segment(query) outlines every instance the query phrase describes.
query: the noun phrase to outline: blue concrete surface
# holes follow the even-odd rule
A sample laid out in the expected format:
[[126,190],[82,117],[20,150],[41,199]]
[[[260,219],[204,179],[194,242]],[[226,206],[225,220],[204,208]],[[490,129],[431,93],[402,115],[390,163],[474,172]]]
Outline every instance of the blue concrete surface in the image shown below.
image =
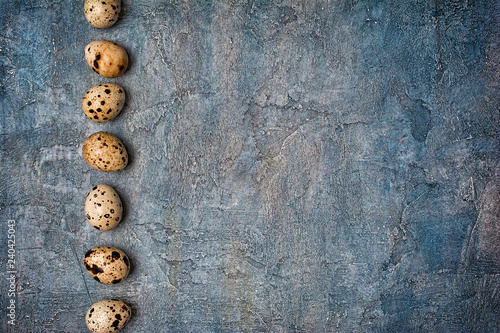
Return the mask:
[[[500,332],[500,278],[499,1],[199,1],[123,1],[123,11],[116,25],[106,30],[93,29],[84,19],[83,1],[0,1],[0,187],[1,332],[85,332],[84,313],[93,302],[108,297],[124,299],[135,311],[124,332]],[[128,148],[131,163],[123,172],[108,174],[91,169],[80,156],[84,138],[101,129],[117,135]],[[126,214],[119,228],[99,233],[86,222],[82,203],[89,189],[101,182],[113,186],[122,197]],[[130,276],[117,286],[100,285],[85,272],[81,261],[86,250],[99,245],[115,246],[127,252],[133,264]],[[109,80],[124,86],[128,97],[120,117],[101,125],[87,120],[79,103],[88,87]],[[83,57],[83,46],[96,39],[115,40],[129,52],[130,68],[118,79],[103,79],[90,70]],[[8,220],[16,221],[16,328],[8,324]]]

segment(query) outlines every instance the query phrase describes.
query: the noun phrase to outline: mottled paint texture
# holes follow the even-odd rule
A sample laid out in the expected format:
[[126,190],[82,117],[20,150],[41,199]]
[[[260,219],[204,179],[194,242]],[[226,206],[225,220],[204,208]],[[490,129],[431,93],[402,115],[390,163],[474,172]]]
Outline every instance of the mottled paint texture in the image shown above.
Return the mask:
[[[499,12],[499,1],[198,1],[124,1],[119,20],[109,29],[92,29],[83,16],[83,1],[0,1],[0,163],[1,281],[6,282],[7,220],[17,221],[17,328],[27,332],[86,331],[84,317],[89,305],[103,298],[120,298],[133,308],[132,318],[123,332],[496,332],[500,331],[500,267]],[[123,87],[128,97],[119,118],[101,125],[88,120],[81,110],[81,98],[89,88],[104,81],[85,62],[83,48],[89,41],[112,40],[123,46],[131,58],[125,74],[111,81]],[[126,210],[119,227],[102,234],[86,222],[82,205],[89,188],[100,183],[110,184],[120,193]],[[127,169],[110,175],[90,168],[80,155],[84,139],[97,131],[109,131],[121,139],[130,153]],[[116,246],[128,253],[132,266],[128,279],[112,287],[94,283],[81,264],[85,251],[100,245]],[[7,305],[7,283],[0,283],[2,313]],[[10,330],[3,317],[1,331]]]

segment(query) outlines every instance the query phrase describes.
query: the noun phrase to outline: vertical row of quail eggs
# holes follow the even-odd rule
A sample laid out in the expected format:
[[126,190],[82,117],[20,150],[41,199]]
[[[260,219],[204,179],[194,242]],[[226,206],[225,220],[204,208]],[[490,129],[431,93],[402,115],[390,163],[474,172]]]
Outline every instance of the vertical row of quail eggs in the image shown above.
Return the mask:
[[[105,172],[116,172],[124,169],[128,163],[128,153],[123,143],[113,134],[101,131],[90,135],[83,144],[82,151],[85,161],[94,169]],[[107,184],[100,184],[93,187],[85,199],[84,212],[87,220],[96,230],[105,231],[113,229],[121,222],[123,211],[122,203],[117,191]],[[110,285],[117,284],[127,277],[130,269],[130,261],[127,255],[119,249],[108,246],[99,246],[86,252],[83,262],[85,268],[92,278],[101,283]],[[106,82],[94,86],[87,90],[82,100],[82,108],[86,117],[95,122],[102,123],[112,120],[119,115],[125,103],[125,92],[123,88],[115,83]],[[111,41],[99,40],[90,43],[85,46],[85,59],[91,69],[104,78],[115,78],[124,73],[128,66],[128,54],[120,45]],[[131,308],[121,300],[113,299],[103,299],[90,306],[85,317],[87,328],[94,333],[115,332],[123,328],[129,320],[131,315]],[[114,24],[118,19],[121,9],[121,0],[86,0],[84,6],[85,16],[90,25],[96,28],[107,28]]]

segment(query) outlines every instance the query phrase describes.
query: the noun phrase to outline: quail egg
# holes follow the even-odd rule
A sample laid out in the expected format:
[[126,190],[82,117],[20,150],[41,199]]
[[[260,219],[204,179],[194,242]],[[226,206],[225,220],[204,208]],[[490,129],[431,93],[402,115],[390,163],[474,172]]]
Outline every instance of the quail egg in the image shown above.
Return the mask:
[[95,72],[104,77],[109,78],[114,78],[119,76],[124,73],[128,66],[128,57],[127,53],[123,48],[123,47],[114,42],[105,40],[97,40],[86,45],[85,50],[85,58],[88,64]]
[[123,212],[122,203],[118,194],[111,186],[104,184],[100,184],[93,187],[86,197],[84,208],[85,215],[89,223],[95,228],[102,231],[110,230],[116,227],[121,221]]
[[116,299],[103,299],[91,305],[86,314],[86,325],[89,330],[94,333],[109,333],[121,330],[128,322],[131,316],[131,308],[123,301]]
[[122,142],[117,137],[110,133],[106,132],[97,132],[88,137],[85,141],[82,148],[83,157],[88,164],[95,169],[106,172],[114,172],[122,170],[128,165],[128,154],[126,149]]
[[114,119],[121,111],[125,102],[125,93],[122,87],[113,83],[103,83],[94,86],[87,91],[84,96],[82,102],[82,109],[86,116],[93,121],[101,123]]
[[116,284],[120,282],[127,277],[130,269],[130,263],[126,254],[122,251],[116,248],[108,246],[99,246],[101,247],[96,247],[90,250],[85,254],[83,262],[86,270],[96,281],[109,285]]

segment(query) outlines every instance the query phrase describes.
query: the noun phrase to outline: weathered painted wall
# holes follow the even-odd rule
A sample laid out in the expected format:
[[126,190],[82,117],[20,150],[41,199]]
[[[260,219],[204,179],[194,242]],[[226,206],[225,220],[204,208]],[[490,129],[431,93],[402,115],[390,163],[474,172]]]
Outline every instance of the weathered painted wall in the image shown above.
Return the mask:
[[[124,332],[264,332],[500,332],[500,286],[499,31],[499,1],[486,1],[126,1],[118,24],[107,30],[92,29],[83,16],[83,1],[0,1],[0,133],[1,143],[0,194],[1,331],[10,331],[6,316],[7,298],[8,219],[16,220],[17,332],[85,332],[84,315],[91,303],[106,297],[120,298],[132,305],[135,314]],[[124,76],[109,81],[123,85],[129,97],[121,115],[111,123],[97,124],[86,119],[79,105],[86,89],[105,80],[91,71],[83,59],[83,46],[96,39],[109,39],[124,45],[132,61]],[[127,145],[132,163],[122,172],[107,175],[89,168],[80,154],[85,137],[102,129],[115,134]],[[85,221],[82,204],[87,192],[98,182],[115,186],[126,206],[126,217],[118,228],[101,234]],[[98,244],[121,247],[133,261],[131,276],[118,285],[104,286],[91,279],[82,266],[83,253]]]

